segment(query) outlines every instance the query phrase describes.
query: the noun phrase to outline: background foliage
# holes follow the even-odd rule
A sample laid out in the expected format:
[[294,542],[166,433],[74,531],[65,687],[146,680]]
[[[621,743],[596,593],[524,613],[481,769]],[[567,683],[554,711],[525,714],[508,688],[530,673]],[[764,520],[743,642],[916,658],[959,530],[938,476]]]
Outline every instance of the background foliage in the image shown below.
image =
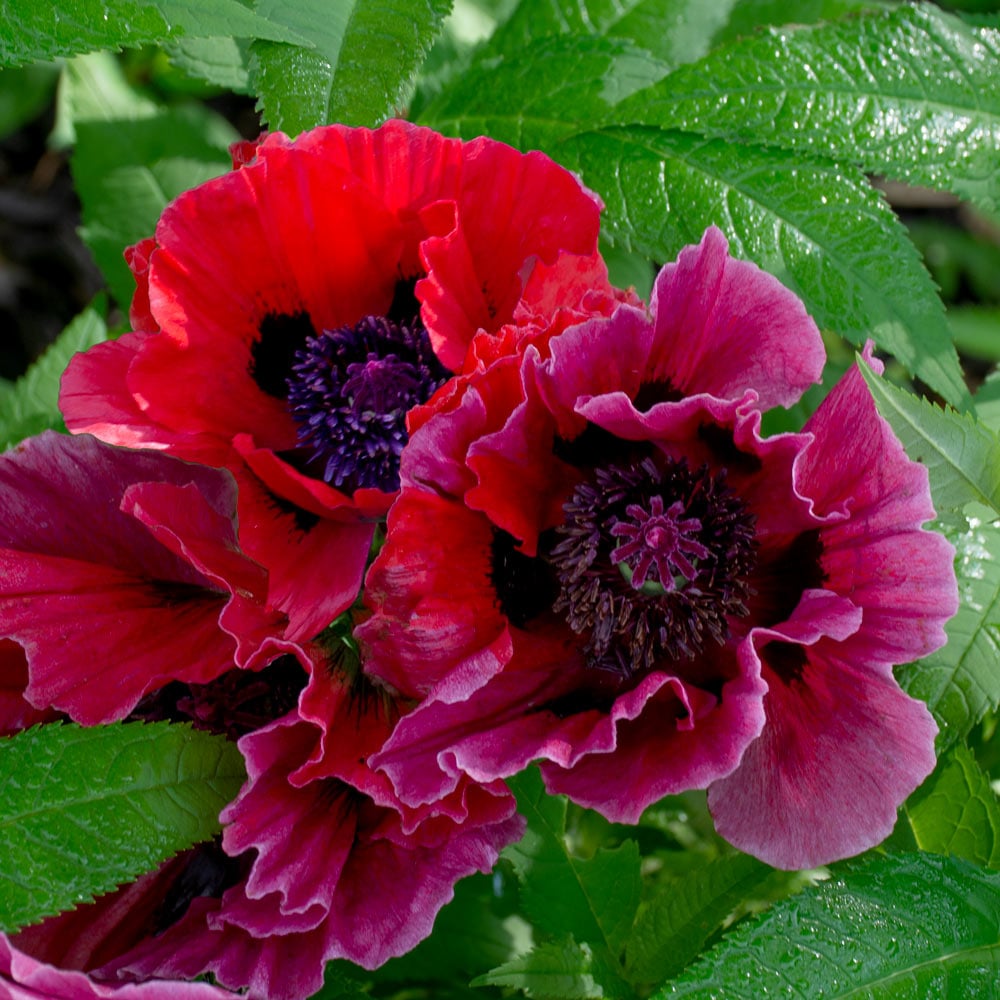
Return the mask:
[[[870,337],[888,361],[887,378],[868,377],[877,402],[912,457],[927,464],[941,527],[955,545],[962,600],[945,648],[897,673],[908,692],[927,701],[940,726],[938,769],[901,809],[897,829],[882,848],[823,872],[782,874],[729,848],[714,833],[701,794],[670,797],[626,829],[544,793],[534,770],[512,781],[529,830],[491,876],[465,880],[428,941],[374,973],[333,962],[322,997],[392,996],[586,998],[758,996],[766,989],[789,996],[989,996],[1000,987],[1000,736],[1000,440],[1000,14],[992,3],[908,4],[862,0],[468,0],[154,0],[0,0],[0,159],[7,188],[0,209],[4,381],[0,381],[0,436],[4,447],[60,422],[57,377],[72,353],[124,330],[132,283],[121,248],[150,234],[164,205],[179,192],[228,169],[227,144],[264,126],[293,133],[331,120],[370,126],[397,114],[465,138],[485,133],[524,149],[540,148],[573,170],[604,199],[603,241],[615,280],[647,292],[655,269],[714,223],[726,232],[733,252],[758,262],[801,296],[828,340],[828,387]],[[104,890],[218,831],[217,812],[242,784],[239,760],[227,743],[174,726],[85,729],[49,727],[0,742],[0,927],[14,928]],[[78,312],[47,352],[25,319],[46,312],[19,299],[54,257],[18,256],[38,191],[59,192],[58,218],[43,217],[43,239],[71,247],[64,225],[79,204],[79,234],[90,256],[67,249],[75,280],[69,312]],[[770,430],[797,427],[824,394],[819,386],[793,412],[768,415]],[[46,148],[23,185],[16,166],[27,136],[41,134]]]

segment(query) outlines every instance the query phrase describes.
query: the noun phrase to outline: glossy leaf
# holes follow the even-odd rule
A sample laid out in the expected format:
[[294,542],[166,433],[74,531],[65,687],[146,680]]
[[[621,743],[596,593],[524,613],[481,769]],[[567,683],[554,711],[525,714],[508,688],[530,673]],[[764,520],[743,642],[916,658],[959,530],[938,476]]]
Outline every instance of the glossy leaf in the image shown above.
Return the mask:
[[737,0],[725,26],[716,35],[712,42],[718,45],[755,32],[767,25],[779,26],[787,24],[803,25],[834,20],[866,10],[886,8],[886,0],[795,0]]
[[672,68],[700,58],[708,52],[712,38],[724,25],[734,0],[625,0],[522,0],[509,20],[491,36],[487,51],[491,54],[515,56],[537,40],[550,35],[596,35],[625,39],[648,51],[665,66]]
[[259,38],[310,45],[309,35],[299,35],[249,9],[237,0],[76,0],[72,3],[24,2],[20,0],[0,0],[0,65],[18,65],[102,49],[118,49],[160,42],[168,38],[226,36],[242,38]]
[[940,408],[895,386],[878,376],[862,363],[860,367],[881,415],[886,419],[912,459],[925,465],[929,473],[931,491],[937,513],[962,510],[969,502],[980,502],[991,506],[1000,514],[1000,438],[970,415]]
[[304,129],[335,121],[351,125],[373,126],[401,111],[413,78],[450,9],[452,0],[343,0],[333,4],[320,0],[257,0],[258,12],[310,39],[309,46],[293,46],[257,41],[252,47],[251,82],[259,96],[263,116],[270,127],[293,135]]
[[173,65],[190,75],[214,85],[242,94],[251,93],[247,64],[249,57],[247,41],[228,37],[186,38],[168,42],[165,46]]
[[59,337],[16,383],[0,395],[0,450],[6,449],[27,437],[47,429],[64,429],[58,403],[61,374],[73,355],[107,339],[108,335],[101,303],[85,310],[71,322]]
[[592,951],[586,944],[578,944],[569,937],[559,941],[542,943],[527,954],[512,960],[473,981],[474,986],[490,985],[518,989],[533,1000],[600,1000],[608,995],[592,973],[594,958]]
[[11,930],[64,910],[135,878],[181,850],[212,837],[219,830],[218,813],[237,794],[246,776],[243,761],[234,743],[184,726],[159,723],[89,727],[53,724],[23,732],[0,743],[0,929]]
[[232,167],[226,146],[237,137],[227,122],[198,108],[175,108],[139,120],[80,122],[77,126],[78,141],[71,163],[82,206],[83,235],[119,304],[127,308],[135,287],[132,276],[121,255],[124,248],[152,234],[165,204],[184,191]]
[[829,881],[775,905],[762,916],[739,925],[698,962],[656,995],[658,1000],[676,997],[737,1000],[757,1000],[764,996],[852,998],[875,1000],[940,996],[985,997],[994,995],[1000,972],[1000,876],[955,859],[922,854],[871,858],[840,868]]
[[488,53],[472,64],[468,71],[448,84],[423,112],[421,121],[443,132],[467,138],[485,134],[525,150],[539,148],[553,152],[553,143],[605,119],[619,100],[661,78],[669,69],[628,40],[591,35],[568,35],[543,38],[507,56],[490,57]]
[[939,725],[938,748],[943,751],[965,737],[987,712],[1000,706],[1000,529],[993,523],[972,519],[962,532],[946,525],[943,532],[956,547],[956,565],[960,602],[958,612],[945,626],[949,641],[944,647],[920,661],[897,668],[897,678],[909,694],[926,702]]
[[633,922],[641,891],[638,849],[632,840],[613,850],[601,849],[591,858],[578,858],[569,849],[565,839],[566,799],[546,794],[537,770],[532,769],[508,781],[517,796],[519,811],[527,818],[528,824],[524,839],[504,851],[522,883],[521,898],[525,912],[537,929],[556,935],[572,934],[576,941],[603,948],[613,960],[620,956]]
[[810,28],[771,29],[714,52],[700,62],[682,68],[654,88],[635,96],[619,110],[620,119],[744,141],[767,143],[858,164],[869,171],[906,181],[954,191],[986,207],[1000,205],[1000,172],[995,168],[1000,150],[1000,35],[987,29],[974,28],[928,4],[904,5],[897,9]]
[[642,983],[657,983],[679,972],[696,957],[709,939],[740,904],[745,902],[761,889],[773,872],[767,865],[747,855],[735,854],[719,858],[677,879],[667,882],[640,912],[627,946],[627,968],[630,979]]
[[972,753],[964,745],[958,745],[940,759],[936,770],[905,804],[903,811],[917,846],[926,851],[941,854],[954,854],[974,863],[1000,870],[1000,804],[990,782],[989,776],[983,772]]
[[870,337],[954,404],[965,407],[969,402],[942,305],[918,255],[895,216],[858,171],[773,149],[705,140],[681,133],[638,127],[607,128],[574,136],[549,149],[556,158],[581,174],[585,182],[605,200],[604,233],[609,240],[663,262],[673,259],[684,245],[698,242],[708,225],[719,225],[730,239],[732,253],[760,264],[800,295],[818,323],[861,346]]

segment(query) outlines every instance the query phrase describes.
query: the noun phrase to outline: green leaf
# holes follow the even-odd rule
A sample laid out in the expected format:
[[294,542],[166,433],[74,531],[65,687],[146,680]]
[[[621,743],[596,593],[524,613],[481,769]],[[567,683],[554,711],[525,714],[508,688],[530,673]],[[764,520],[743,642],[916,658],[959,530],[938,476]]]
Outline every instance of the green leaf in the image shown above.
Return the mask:
[[6,449],[27,437],[47,429],[64,429],[58,403],[61,375],[73,355],[107,339],[108,335],[103,313],[103,301],[85,310],[72,321],[48,349],[8,391],[0,395],[0,450]]
[[68,149],[77,142],[76,123],[86,121],[108,121],[149,117],[157,113],[158,107],[155,102],[139,93],[126,79],[119,58],[109,52],[101,51],[78,56],[66,62],[60,82],[57,98],[56,120],[48,142],[56,149]]
[[977,305],[952,306],[948,311],[948,321],[953,331],[956,346],[963,354],[995,363],[1000,361],[1000,306]]
[[736,1000],[757,1000],[765,996],[844,998],[992,997],[1000,977],[1000,874],[984,871],[959,860],[927,855],[903,855],[889,857],[873,856],[860,863],[842,867],[830,881],[777,904],[760,917],[739,925],[702,959],[657,994],[658,1000],[677,997]]
[[1000,706],[1000,529],[996,524],[972,518],[963,532],[944,524],[943,532],[956,548],[956,567],[960,600],[958,612],[945,626],[949,641],[944,647],[920,661],[896,669],[897,679],[909,694],[926,702],[939,725],[938,748],[942,752],[968,735],[987,712]]
[[1000,370],[995,370],[987,378],[979,390],[975,399],[976,411],[983,423],[996,433],[1000,434]]
[[961,744],[940,758],[935,773],[904,803],[903,812],[911,828],[915,843],[923,850],[940,854],[953,854],[980,865],[1000,870],[1000,806],[988,776],[982,771],[970,750]]
[[798,293],[819,324],[862,346],[869,337],[956,406],[969,406],[969,397],[951,340],[944,309],[916,251],[896,217],[860,173],[852,168],[811,160],[780,150],[702,139],[681,133],[635,126],[603,129],[574,136],[548,148],[554,157],[579,173],[605,200],[604,236],[661,262],[673,259],[684,245],[699,241],[705,228],[715,223],[730,237],[732,253],[758,263]]
[[592,976],[593,954],[587,944],[578,944],[571,938],[564,938],[558,941],[540,944],[526,955],[512,960],[471,982],[475,986],[491,985],[522,990],[527,996],[539,1000],[600,1000],[606,996],[601,984]]
[[231,168],[226,146],[238,136],[224,120],[197,106],[168,109],[138,120],[78,122],[77,146],[70,164],[82,204],[83,225],[81,233],[106,278],[114,298],[125,308],[130,301],[135,287],[132,275],[122,257],[124,248],[152,234],[165,205],[182,192]]
[[735,0],[644,0],[522,0],[509,20],[494,33],[488,45],[488,53],[516,57],[536,40],[553,35],[597,35],[626,40],[648,51],[666,67],[672,68],[700,58],[708,52],[713,35],[723,27]]
[[618,101],[664,76],[668,69],[627,39],[603,37],[599,35],[561,35],[538,40],[507,56],[490,56],[488,52],[474,62],[464,74],[449,83],[421,114],[422,122],[446,133],[468,138],[484,134],[524,149],[542,148],[552,152],[554,143],[607,118]]
[[619,119],[756,143],[767,143],[858,164],[868,171],[954,192],[987,207],[1000,205],[1000,172],[996,168],[1000,145],[1000,34],[986,29],[976,29],[928,4],[906,6],[816,27],[769,30],[720,49],[696,64],[685,66],[653,88],[635,96],[619,109]]
[[258,12],[310,38],[310,46],[302,47],[256,41],[251,48],[251,81],[260,97],[260,106],[270,127],[290,134],[335,120],[350,125],[374,126],[390,116],[401,114],[408,88],[451,7],[451,0],[339,0],[334,5],[324,0],[257,0]]
[[75,0],[71,3],[27,2],[20,0],[0,0],[0,65],[19,65],[103,49],[115,50],[163,41],[170,38],[223,36],[267,39],[309,46],[309,35],[299,35],[251,11],[237,0]]
[[682,877],[668,882],[640,912],[627,945],[627,970],[631,980],[642,983],[658,983],[679,972],[696,957],[706,943],[738,906],[763,887],[773,872],[767,865],[747,855],[733,854],[716,859]]
[[25,731],[0,743],[0,925],[6,932],[69,908],[131,880],[182,850],[212,837],[219,831],[218,812],[237,794],[245,779],[243,759],[233,742],[183,726],[159,723],[90,727],[54,724]]
[[882,0],[785,0],[738,0],[724,28],[718,32],[713,41],[716,46],[744,35],[750,35],[767,25],[779,26],[792,23],[802,25],[834,20],[865,10],[879,9],[888,5]]
[[922,462],[928,469],[932,496],[938,513],[960,511],[970,502],[980,502],[991,506],[1000,514],[1000,439],[970,414],[959,414],[950,409],[942,409],[893,385],[876,374],[861,361],[859,367],[871,391],[880,414],[887,420],[912,460]]
[[602,947],[614,961],[619,958],[631,929],[641,893],[638,847],[630,840],[613,850],[600,849],[590,858],[576,857],[569,849],[565,840],[566,798],[546,794],[538,770],[533,768],[508,781],[517,798],[519,810],[528,820],[524,839],[504,851],[522,883],[521,899],[525,913],[537,929],[557,935],[571,934],[577,942]]
[[175,66],[189,75],[219,87],[242,94],[251,94],[248,66],[249,47],[246,41],[227,37],[187,38],[167,42],[164,46]]

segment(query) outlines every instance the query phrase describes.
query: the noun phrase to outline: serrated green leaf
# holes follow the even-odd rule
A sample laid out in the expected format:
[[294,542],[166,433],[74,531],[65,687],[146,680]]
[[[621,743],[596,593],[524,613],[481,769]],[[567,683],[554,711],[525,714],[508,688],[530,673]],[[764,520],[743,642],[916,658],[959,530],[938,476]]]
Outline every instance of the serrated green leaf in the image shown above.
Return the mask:
[[490,985],[521,990],[535,1000],[602,1000],[606,995],[602,987],[592,975],[593,957],[591,949],[585,944],[578,944],[571,938],[564,938],[558,941],[540,944],[526,955],[512,960],[473,981],[474,986]]
[[619,109],[620,119],[685,130],[708,136],[767,143],[858,164],[867,170],[909,182],[954,191],[976,203],[995,208],[1000,202],[1000,172],[996,167],[1000,144],[1000,34],[974,28],[928,4],[908,5],[817,27],[774,29],[719,49],[700,62],[683,67],[649,91],[636,95]]
[[736,1000],[755,1000],[767,996],[881,999],[941,997],[994,997],[1000,978],[1000,874],[979,869],[959,860],[921,854],[874,858],[840,869],[832,880],[775,905],[762,916],[739,925],[698,962],[656,995],[658,1000],[677,997]]
[[306,48],[257,41],[251,46],[250,79],[260,98],[260,107],[269,126],[291,134],[332,121],[353,125],[373,126],[399,113],[410,84],[451,7],[451,0],[344,0],[332,5],[324,0],[257,0],[258,12],[307,36],[312,44]]
[[190,76],[203,80],[216,86],[242,94],[251,94],[248,68],[249,48],[247,41],[228,37],[187,38],[168,41],[164,46],[173,64]]
[[970,502],[980,502],[991,506],[1000,514],[1000,439],[970,414],[959,414],[950,409],[942,409],[893,385],[876,374],[862,361],[859,367],[871,391],[880,414],[887,420],[912,460],[922,462],[928,469],[932,496],[938,513],[960,511]]
[[858,171],[779,150],[702,139],[685,134],[635,126],[603,129],[573,136],[547,149],[557,159],[578,172],[607,203],[603,225],[606,238],[661,261],[672,260],[684,245],[698,242],[708,225],[719,225],[729,238],[733,254],[756,262],[798,293],[819,324],[862,346],[869,337],[956,406],[969,406],[969,397],[951,340],[943,307],[917,253],[896,217]]
[[957,855],[973,863],[1000,870],[1000,804],[990,782],[967,747],[958,745],[940,759],[934,773],[905,803],[903,811],[917,846],[932,853]]
[[619,959],[638,907],[641,890],[638,847],[630,840],[613,850],[601,849],[590,859],[573,856],[565,841],[566,801],[563,796],[551,796],[546,793],[537,769],[530,769],[508,781],[517,798],[519,811],[527,818],[528,824],[524,839],[505,850],[522,884],[521,899],[526,914],[538,929],[557,935],[570,933],[576,941],[603,948],[614,962]]
[[489,53],[516,57],[536,40],[553,35],[597,35],[627,40],[648,51],[666,67],[672,68],[700,58],[708,52],[713,35],[723,27],[735,0],[630,0],[522,0],[509,20],[493,34],[486,49]]
[[993,523],[972,520],[962,532],[945,524],[943,532],[956,548],[956,568],[960,600],[958,613],[944,626],[949,639],[944,647],[920,661],[897,668],[897,679],[909,694],[926,702],[939,725],[938,750],[942,752],[966,736],[987,712],[1000,706],[1000,529]]
[[696,957],[706,943],[738,905],[744,902],[763,886],[773,872],[766,864],[746,855],[736,854],[718,858],[680,878],[668,882],[640,912],[627,945],[626,966],[630,980],[642,983],[657,983],[679,972]]
[[104,49],[116,50],[164,41],[171,38],[224,36],[268,39],[310,46],[309,35],[300,35],[251,11],[237,0],[77,0],[55,3],[0,0],[0,64],[13,66]]
[[83,224],[81,233],[106,278],[113,295],[122,307],[127,307],[136,285],[122,255],[124,248],[152,234],[165,204],[187,189],[224,172],[232,166],[226,146],[239,137],[224,120],[202,108],[193,106],[164,110],[145,118],[126,121],[85,121],[77,125],[77,145],[70,163],[82,205]]
[[485,134],[523,149],[541,148],[551,152],[558,141],[607,118],[617,102],[663,76],[668,68],[626,39],[603,37],[599,35],[560,35],[535,41],[510,56],[490,56],[487,50],[464,74],[449,83],[421,114],[421,121],[443,132],[467,138]]
[[138,876],[179,851],[212,837],[220,828],[218,813],[238,792],[246,777],[242,758],[235,744],[184,725],[158,723],[90,727],[54,724],[32,729],[0,742],[0,927],[7,932],[74,906]]
[[99,302],[77,316],[46,351],[11,388],[0,397],[0,450],[4,450],[27,437],[48,429],[64,429],[58,403],[61,374],[73,355],[107,339],[108,335],[103,315],[103,302]]

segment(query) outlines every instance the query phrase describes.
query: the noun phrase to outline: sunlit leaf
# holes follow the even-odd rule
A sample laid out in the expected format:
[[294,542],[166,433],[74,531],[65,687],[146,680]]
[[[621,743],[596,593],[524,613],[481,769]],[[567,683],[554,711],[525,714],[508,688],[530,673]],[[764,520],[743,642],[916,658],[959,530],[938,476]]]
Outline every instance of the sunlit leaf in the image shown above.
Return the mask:
[[605,200],[604,232],[608,239],[662,262],[673,259],[684,245],[698,242],[706,226],[719,225],[730,239],[732,252],[769,270],[800,295],[819,324],[862,346],[869,336],[952,403],[965,407],[969,400],[940,299],[916,251],[896,217],[859,172],[842,166],[810,160],[779,150],[702,139],[681,133],[640,127],[606,128],[573,136],[548,148],[552,155],[578,172]]
[[620,109],[621,119],[725,138],[767,143],[856,163],[870,171],[914,183],[952,190],[973,201],[995,208],[1000,202],[1000,172],[995,168],[1000,150],[1000,35],[987,29],[974,28],[928,4],[904,4],[897,9],[808,28],[771,29],[718,50],[698,63],[683,67],[649,91],[636,95]]
[[775,905],[760,917],[736,926],[718,945],[655,996],[660,1000],[676,997],[736,1000],[756,1000],[768,996],[887,999],[905,997],[986,997],[994,995],[1000,972],[1000,876],[958,860],[924,854],[876,857],[839,869],[832,879]]
[[10,931],[94,897],[138,876],[179,851],[212,837],[219,830],[218,811],[234,798],[246,777],[242,758],[234,743],[185,726],[160,723],[89,727],[54,724],[27,731],[0,742],[0,928]]
[[897,677],[907,692],[927,703],[941,729],[938,739],[939,750],[943,751],[965,737],[988,711],[1000,706],[1000,529],[995,524],[973,519],[963,531],[945,524],[944,533],[956,547],[956,566],[960,602],[958,612],[945,626],[949,641],[944,647],[920,661],[897,668]]
[[334,5],[324,0],[257,0],[257,12],[307,37],[311,43],[306,47],[257,42],[252,46],[251,81],[260,97],[263,116],[270,127],[292,133],[334,121],[352,125],[374,126],[389,117],[400,114],[412,80],[451,7],[451,0],[339,0]]

